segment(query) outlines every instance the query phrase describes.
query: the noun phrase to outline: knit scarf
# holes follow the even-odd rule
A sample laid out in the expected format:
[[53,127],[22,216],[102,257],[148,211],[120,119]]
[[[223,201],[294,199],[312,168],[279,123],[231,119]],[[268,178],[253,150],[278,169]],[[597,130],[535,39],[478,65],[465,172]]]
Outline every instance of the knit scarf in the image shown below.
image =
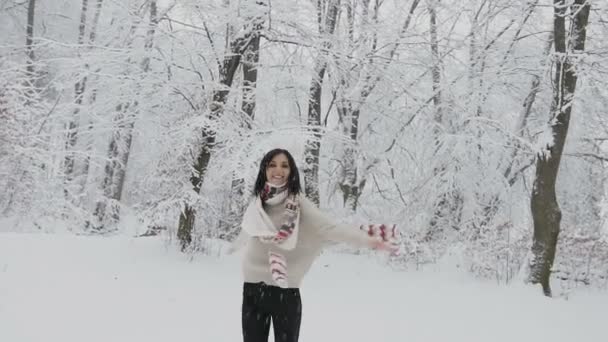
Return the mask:
[[[278,186],[266,183],[261,195],[253,200],[245,211],[242,227],[249,235],[255,237],[264,243],[272,244],[283,250],[291,250],[296,247],[300,209],[298,197],[294,195],[289,196],[286,185],[282,185]],[[277,286],[284,288],[288,288],[287,260],[282,253],[274,251],[269,251],[268,260],[271,277]],[[280,226],[276,227],[263,209],[263,204],[276,205],[284,202],[284,208],[283,215]]]

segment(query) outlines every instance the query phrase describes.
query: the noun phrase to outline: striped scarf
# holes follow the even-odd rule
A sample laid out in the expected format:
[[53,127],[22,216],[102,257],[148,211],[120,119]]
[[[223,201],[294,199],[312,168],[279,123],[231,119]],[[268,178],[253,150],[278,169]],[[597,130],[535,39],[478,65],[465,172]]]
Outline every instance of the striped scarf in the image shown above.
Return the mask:
[[283,221],[276,234],[272,236],[264,237],[259,237],[263,242],[279,244],[288,239],[293,233],[296,227],[299,211],[299,204],[296,195],[288,196],[287,185],[275,186],[267,182],[260,196],[263,203],[271,205],[276,205],[285,202],[285,208],[283,216]]
[[[283,250],[290,250],[295,248],[297,240],[297,232],[300,210],[299,201],[296,195],[289,196],[286,185],[276,186],[267,182],[259,198],[254,199],[246,211],[243,220],[243,229],[250,235],[257,238],[262,242],[275,245]],[[288,287],[287,261],[285,257],[282,253],[274,251],[269,251],[268,260],[271,277],[277,286],[284,288]],[[282,221],[278,229],[272,222],[263,209],[263,204],[273,205],[277,205],[284,202],[285,206]]]

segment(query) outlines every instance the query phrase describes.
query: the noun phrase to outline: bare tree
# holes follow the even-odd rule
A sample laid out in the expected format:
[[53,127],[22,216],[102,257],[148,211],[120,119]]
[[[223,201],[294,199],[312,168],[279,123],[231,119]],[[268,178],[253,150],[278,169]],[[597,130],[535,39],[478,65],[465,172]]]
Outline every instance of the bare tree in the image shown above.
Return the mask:
[[[532,112],[532,109],[539,91],[541,88],[541,77],[540,72],[534,75],[533,75],[529,90],[524,100],[522,107],[523,107],[514,132],[517,137],[524,137],[528,120]],[[517,155],[518,149],[513,149],[513,150],[509,159],[508,167],[505,169],[504,176],[510,186],[514,185],[518,177],[527,165],[525,165],[513,173],[513,167],[517,165]],[[543,52],[543,56],[549,56],[553,45],[553,35],[551,34],[548,38]],[[541,63],[541,70],[544,69],[546,63]],[[544,62],[547,59],[543,59]]]
[[[85,191],[87,180],[89,176],[90,158],[92,146],[92,142],[89,141],[86,145],[85,157],[84,157],[81,169],[79,173],[81,176],[78,182],[79,187],[76,191],[77,194],[81,194]],[[89,39],[88,37],[89,44],[93,44],[96,40],[97,30],[103,2],[103,0],[97,0],[96,2],[94,15],[89,34]],[[97,89],[91,89],[88,103],[91,104],[95,102],[96,98]],[[89,137],[92,136],[93,126],[89,118],[89,122],[86,131]],[[83,87],[83,94],[85,90]]]
[[308,125],[312,132],[312,136],[307,142],[305,150],[305,161],[304,172],[305,192],[307,197],[317,204],[319,204],[319,162],[321,143],[320,144],[321,134],[321,102],[323,87],[323,81],[327,68],[327,64],[328,52],[333,45],[331,39],[334,33],[340,4],[340,0],[319,0],[316,2],[317,10],[317,19],[319,32],[323,37],[322,49],[319,51],[314,63],[313,74],[309,90],[308,107]]
[[[552,295],[550,284],[551,269],[555,258],[557,241],[560,231],[561,211],[557,201],[555,187],[561,159],[568,131],[578,76],[576,72],[577,60],[584,51],[590,7],[590,2],[586,0],[576,0],[570,5],[564,0],[554,0],[554,10],[553,21],[554,27],[555,69],[553,85],[553,99],[550,112],[551,119],[549,123],[553,140],[546,148],[537,155],[535,180],[531,197],[531,206],[534,228],[532,251],[533,256],[530,262],[530,272],[528,281],[534,284],[540,284],[546,297]],[[569,29],[565,28],[567,19],[570,23]]]
[[[354,55],[355,60],[346,62],[353,65],[341,66],[338,84],[334,92],[337,99],[337,111],[344,135],[348,137],[349,143],[345,145],[341,161],[340,189],[343,195],[344,206],[353,211],[357,209],[358,201],[365,186],[367,179],[365,174],[372,165],[368,165],[363,170],[357,167],[357,161],[360,157],[357,148],[361,110],[362,105],[370,94],[374,85],[373,73],[371,69],[375,67],[373,59]],[[377,52],[378,36],[375,30],[369,32],[369,27],[377,26],[380,7],[380,1],[362,0],[361,5],[361,26],[357,30],[355,25],[358,0],[347,4],[346,17],[347,29],[346,48],[348,54],[355,54],[358,45],[363,47],[362,55],[371,55]],[[351,91],[362,83],[364,88],[360,91]],[[357,58],[364,58],[363,62],[358,61]]]
[[[66,181],[66,185],[70,184],[73,177],[74,165],[74,154],[71,150],[76,146],[77,138],[77,127],[79,118],[78,114],[80,110],[80,106],[82,103],[83,95],[86,83],[86,76],[79,80],[78,80],[74,86],[75,100],[74,117],[70,121],[67,128],[66,155],[64,163]],[[88,0],[82,0],[79,28],[79,32],[77,41],[78,45],[83,46],[86,28],[86,24]],[[67,185],[65,191],[66,197],[68,194]]]
[[[71,119],[67,126],[67,137],[65,145],[66,154],[64,161],[64,169],[65,179],[64,194],[68,201],[70,196],[72,183],[76,175],[75,165],[76,161],[76,155],[75,150],[79,137],[80,129],[79,125],[81,108],[84,100],[88,76],[85,70],[85,74],[78,79],[74,85],[74,108]],[[82,0],[80,19],[78,33],[77,43],[80,47],[84,46],[86,39],[88,5],[88,0]],[[94,43],[95,36],[95,32],[100,13],[103,0],[96,0],[94,19],[90,31],[90,35],[88,39],[88,45]],[[84,173],[88,172],[88,159],[85,159],[86,164],[83,168]],[[84,189],[82,185],[79,189],[81,193]],[[86,64],[84,68],[88,69],[90,65]]]
[[[37,78],[36,71],[34,65],[36,57],[35,54],[34,37],[35,13],[36,0],[28,0],[27,21],[25,42],[26,60],[26,73],[25,78],[22,82],[24,90],[23,95],[25,99],[24,103],[25,107],[30,107],[33,103],[38,93],[36,88]],[[0,119],[8,118],[9,108],[6,107],[6,100],[3,99],[5,90],[3,88],[0,92]],[[17,188],[30,171],[28,167],[22,166],[20,161],[18,169],[21,175],[17,178],[19,182],[11,182],[12,187]],[[17,190],[9,191],[8,199],[3,214],[9,213],[17,196]],[[7,123],[3,122],[3,125]]]
[[[260,56],[260,41],[261,35],[259,34],[253,36],[249,44],[246,48],[243,54],[241,63],[242,75],[242,81],[241,112],[246,116],[241,120],[246,129],[250,129],[255,116],[256,100],[256,93],[258,74],[258,65]],[[231,185],[231,193],[228,213],[221,223],[224,227],[220,236],[233,237],[238,229],[238,223],[245,209],[246,202],[245,199],[244,179],[238,174],[240,170],[235,170]],[[253,16],[256,20],[254,23],[256,32],[261,32],[264,22],[263,18],[257,16]],[[258,2],[258,6],[265,4],[262,2]]]
[[[106,225],[118,222],[120,209],[119,204],[122,196],[127,167],[131,150],[134,126],[137,118],[138,110],[138,99],[119,104],[116,108],[116,115],[114,119],[118,126],[114,131],[108,149],[108,159],[104,168],[104,177],[102,183],[102,187],[104,198],[97,202],[94,215],[99,222],[92,228],[99,232],[106,230]],[[149,14],[150,18],[146,35],[144,48],[147,53],[140,62],[141,71],[145,74],[149,71],[149,63],[150,59],[149,54],[154,46],[154,36],[159,20],[157,9],[157,0],[152,0],[149,4]]]
[[[466,101],[470,104],[471,112],[478,117],[484,115],[484,105],[494,87],[505,82],[500,82],[501,76],[505,72],[508,61],[512,59],[516,52],[515,46],[522,38],[522,32],[537,7],[539,1],[535,0],[526,4],[520,20],[512,19],[498,29],[497,33],[488,37],[487,31],[493,24],[493,20],[505,7],[496,2],[483,0],[473,13],[471,20],[471,28],[468,36],[469,40],[468,95]],[[454,228],[460,229],[460,220],[463,201],[462,195],[457,188],[449,193],[440,193],[434,215],[430,222],[431,230],[440,229],[439,221],[451,218]],[[473,236],[478,236],[481,228],[489,223],[496,213],[501,202],[498,195],[492,195],[489,200],[481,200],[484,204],[479,224],[475,220],[473,224],[476,232]],[[487,68],[493,52],[498,49],[497,44],[509,31],[514,25],[518,23],[513,36],[509,38],[506,50],[500,52],[501,58],[495,67]],[[435,170],[434,175],[439,175],[445,171],[445,165],[439,165]],[[481,130],[477,129],[475,135],[480,141],[484,134]],[[510,160],[508,170],[512,166],[516,155],[512,154]],[[478,151],[483,151],[483,144],[477,143]],[[430,9],[430,16],[433,17],[434,10]],[[535,98],[531,98],[529,105],[533,104]],[[511,178],[507,174],[511,171],[505,172],[505,178]],[[433,41],[432,33],[433,29],[431,23],[431,41]],[[533,95],[539,88],[533,87]],[[485,75],[493,74],[492,79]],[[456,127],[451,127],[452,132]],[[438,94],[434,91],[434,97]],[[480,34],[485,31],[485,35]],[[482,162],[479,158],[477,162]],[[510,179],[514,182],[515,178]]]
[[[523,102],[523,108],[518,119],[514,132],[514,146],[507,160],[507,166],[503,174],[507,184],[510,188],[515,184],[518,178],[531,164],[532,159],[521,161],[518,160],[518,152],[520,152],[522,145],[518,139],[525,138],[525,129],[533,107],[537,95],[541,88],[541,75],[545,69],[546,63],[546,57],[550,55],[553,39],[551,34],[547,39],[541,61],[539,71],[533,75],[530,88]],[[513,57],[515,44],[520,40],[523,29],[536,9],[539,1],[536,0],[529,3],[524,13],[524,15],[515,33],[511,39],[495,74],[496,79],[504,72],[508,59]],[[502,202],[500,196],[494,194],[484,207],[481,219],[477,227],[477,231],[490,223],[498,211]],[[491,83],[483,92],[483,97],[477,111],[478,115],[481,115],[483,106],[487,99],[492,89],[496,83]],[[521,165],[519,169],[513,172],[513,168]]]
[[31,86],[35,85],[34,64],[35,58],[34,43],[33,45],[34,35],[35,11],[36,0],[29,0],[28,3],[27,15],[26,38],[25,46],[26,46],[27,61],[27,65],[26,70],[31,81]]
[[436,8],[440,0],[430,0],[428,5],[430,25],[430,42],[432,62],[432,79],[433,103],[435,107],[435,115],[434,117],[436,124],[441,125],[443,116],[442,111],[441,78],[442,63],[440,58],[437,28],[437,12]]
[[[259,51],[259,38],[265,17],[263,14],[250,17],[245,22],[244,27],[229,41],[227,52],[222,63],[219,63],[219,85],[213,92],[213,98],[209,108],[209,118],[211,122],[217,122],[223,113],[237,71],[243,57],[253,44],[258,44]],[[198,194],[204,181],[207,170],[217,138],[217,133],[213,127],[207,126],[202,129],[201,145],[193,167],[193,171],[190,179],[194,192]],[[192,242],[192,232],[194,227],[196,215],[195,207],[188,203],[185,203],[179,219],[177,234],[183,252]],[[248,102],[243,102],[244,109],[253,115],[254,106]],[[264,1],[257,1],[256,5],[265,6]],[[251,69],[246,69],[250,74],[245,77],[252,78]],[[251,95],[247,90],[245,94]]]
[[[336,107],[344,136],[348,137],[348,143],[344,147],[341,159],[340,189],[343,195],[344,206],[352,211],[356,211],[359,199],[365,187],[370,169],[377,163],[379,159],[373,159],[364,163],[362,167],[357,166],[361,157],[357,147],[359,142],[360,120],[363,107],[394,59],[402,38],[408,29],[415,11],[421,0],[413,0],[410,6],[403,24],[395,41],[389,44],[390,49],[386,56],[382,56],[385,61],[384,64],[378,64],[376,57],[380,51],[378,33],[375,29],[369,32],[370,28],[379,25],[379,12],[383,1],[375,0],[362,0],[361,5],[361,27],[356,27],[355,23],[356,1],[349,3],[346,8],[347,24],[346,55],[355,54],[356,49],[363,48],[357,59],[349,58],[334,77],[338,79],[334,95],[336,99]],[[359,37],[354,38],[357,32]],[[335,62],[342,65],[341,61]]]

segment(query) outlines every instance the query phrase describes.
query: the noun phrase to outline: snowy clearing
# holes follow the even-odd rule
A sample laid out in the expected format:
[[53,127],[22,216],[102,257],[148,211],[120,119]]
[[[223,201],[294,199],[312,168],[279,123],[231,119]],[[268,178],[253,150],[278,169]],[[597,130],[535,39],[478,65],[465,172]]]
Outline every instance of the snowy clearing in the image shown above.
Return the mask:
[[[59,341],[63,342],[124,341],[181,341],[241,341],[240,320],[241,282],[238,256],[189,256],[179,253],[159,238],[136,238],[120,237],[104,238],[63,235],[20,234],[0,233],[0,342]],[[465,275],[435,270],[399,272],[384,266],[380,258],[330,253],[325,253],[315,264],[302,285],[303,317],[301,341],[347,341],[351,342],[386,341],[518,341],[604,341],[608,294],[577,291],[565,299],[549,299],[542,296],[539,289],[521,285],[503,286],[471,279]]]

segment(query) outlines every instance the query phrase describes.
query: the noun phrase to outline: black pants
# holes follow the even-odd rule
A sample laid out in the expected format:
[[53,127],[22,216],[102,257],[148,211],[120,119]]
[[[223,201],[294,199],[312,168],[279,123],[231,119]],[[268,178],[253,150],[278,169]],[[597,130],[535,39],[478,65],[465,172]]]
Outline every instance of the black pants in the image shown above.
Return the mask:
[[302,310],[301,298],[299,289],[295,288],[290,288],[284,289],[279,287],[267,285],[263,283],[244,283],[243,293],[242,316],[242,329],[244,342],[268,342],[270,323],[272,318],[274,332],[275,342],[298,342]]

